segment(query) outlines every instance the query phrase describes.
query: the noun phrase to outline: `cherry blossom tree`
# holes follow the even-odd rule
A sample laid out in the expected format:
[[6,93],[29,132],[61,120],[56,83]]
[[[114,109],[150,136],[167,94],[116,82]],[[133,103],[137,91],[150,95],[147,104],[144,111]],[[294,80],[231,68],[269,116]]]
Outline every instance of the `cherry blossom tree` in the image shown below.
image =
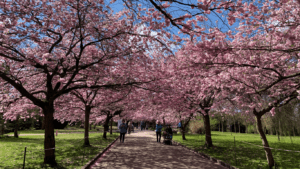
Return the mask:
[[[19,98],[25,98],[33,104],[37,106],[41,109],[45,119],[45,155],[44,162],[53,166],[57,165],[55,158],[55,144],[53,122],[55,109],[54,104],[56,99],[74,90],[104,88],[113,88],[123,86],[127,86],[153,80],[150,76],[137,79],[140,81],[135,81],[135,79],[125,78],[115,84],[107,83],[107,81],[97,81],[95,86],[94,81],[93,73],[101,72],[106,65],[117,64],[124,62],[124,56],[129,56],[143,62],[144,56],[142,53],[146,50],[139,50],[143,45],[140,41],[147,43],[148,39],[142,40],[146,37],[138,37],[139,32],[136,32],[138,25],[133,25],[133,18],[129,11],[124,10],[114,14],[104,1],[95,2],[85,1],[39,1],[31,2],[23,0],[14,0],[10,1],[1,2],[0,6],[2,14],[1,21],[7,18],[11,18],[11,25],[1,25],[0,30],[1,41],[0,46],[0,64],[10,68],[8,72],[4,67],[0,67],[1,86],[5,83],[10,84],[19,94]],[[120,69],[116,69],[115,72],[125,77],[127,75]],[[4,115],[9,119],[15,118],[15,113],[7,112],[12,116]],[[137,37],[137,40],[132,40],[132,37]]]
[[[240,13],[235,12],[234,16],[244,20],[237,29],[238,33],[233,35],[230,31],[224,33],[217,29],[211,29],[209,34],[200,41],[189,40],[179,53],[182,57],[182,63],[189,63],[196,71],[203,70],[212,70],[218,66],[218,71],[211,71],[211,79],[218,79],[213,83],[223,91],[216,97],[223,98],[227,98],[232,95],[229,99],[241,108],[249,108],[245,113],[251,112],[256,118],[257,127],[263,143],[270,168],[274,166],[274,160],[266,138],[262,128],[261,117],[270,111],[274,115],[274,108],[285,104],[298,96],[296,91],[299,90],[298,80],[299,72],[298,64],[299,52],[299,39],[297,35],[299,31],[299,27],[297,23],[299,12],[299,3],[295,1],[282,1],[278,3],[266,1],[262,5],[262,9],[256,8],[252,3],[248,4],[244,4],[244,11]],[[232,40],[226,38],[229,36]]]

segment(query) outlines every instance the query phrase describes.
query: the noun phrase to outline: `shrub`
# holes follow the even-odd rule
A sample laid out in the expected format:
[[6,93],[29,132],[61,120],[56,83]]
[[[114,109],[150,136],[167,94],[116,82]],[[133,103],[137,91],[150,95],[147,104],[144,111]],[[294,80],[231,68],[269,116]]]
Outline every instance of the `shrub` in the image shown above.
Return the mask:
[[203,129],[205,129],[204,126],[204,122],[201,120],[192,120],[194,121],[190,121],[189,125],[189,129],[191,133],[194,133],[203,134],[205,130]]

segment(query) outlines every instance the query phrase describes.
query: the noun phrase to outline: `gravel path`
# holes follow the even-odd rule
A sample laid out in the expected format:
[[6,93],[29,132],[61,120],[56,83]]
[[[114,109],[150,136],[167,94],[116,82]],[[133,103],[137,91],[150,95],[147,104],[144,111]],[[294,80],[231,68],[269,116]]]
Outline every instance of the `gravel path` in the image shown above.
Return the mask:
[[[154,131],[139,131],[131,134],[126,134],[124,143],[120,143],[118,139],[113,146],[97,160],[91,167],[93,169],[132,169],[157,169],[167,168],[178,169],[226,169],[222,166],[209,160],[184,149],[183,147],[175,145],[165,145],[161,143],[156,142],[156,136]],[[162,137],[161,142],[162,142],[163,138]]]

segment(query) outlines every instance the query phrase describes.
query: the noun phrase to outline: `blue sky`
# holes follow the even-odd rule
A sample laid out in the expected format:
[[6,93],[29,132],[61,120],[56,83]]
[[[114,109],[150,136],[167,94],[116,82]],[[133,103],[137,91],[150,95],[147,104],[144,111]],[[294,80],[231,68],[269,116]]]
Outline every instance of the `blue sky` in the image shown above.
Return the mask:
[[[227,12],[219,14],[215,12],[211,12],[210,14],[206,14],[204,15],[208,16],[209,20],[201,23],[197,23],[203,27],[207,28],[207,32],[208,32],[208,28],[214,27],[218,27],[221,31],[228,31],[229,29],[233,32],[238,25],[239,27],[239,23],[238,21],[231,26],[230,27],[226,19]],[[192,9],[189,7],[183,8],[179,6],[172,2],[172,6],[166,9],[172,14],[173,17],[177,17],[186,13],[186,11],[193,13],[196,13],[200,11],[196,8]],[[121,0],[117,0],[115,3],[110,5],[114,12],[118,12],[124,8],[123,4],[125,3]],[[171,25],[170,27],[165,30],[167,30],[172,34],[174,34],[179,36],[183,38],[184,37],[189,37],[189,36],[182,34],[178,34],[179,30],[179,29]],[[152,7],[152,5],[145,1],[141,1],[139,2],[143,2],[141,8],[147,8]],[[187,10],[183,12],[182,11],[182,10]],[[219,16],[216,15],[218,14]]]

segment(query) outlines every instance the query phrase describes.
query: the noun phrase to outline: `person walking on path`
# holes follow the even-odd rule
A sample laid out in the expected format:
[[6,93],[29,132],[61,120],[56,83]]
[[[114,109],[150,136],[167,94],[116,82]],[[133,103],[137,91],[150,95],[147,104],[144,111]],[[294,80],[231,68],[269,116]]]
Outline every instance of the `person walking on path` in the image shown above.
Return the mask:
[[124,119],[122,121],[122,125],[121,123],[119,127],[120,133],[120,143],[122,141],[124,144],[125,135],[127,131],[127,126]]
[[132,123],[133,122],[129,122],[128,128],[127,131],[128,129],[128,134],[132,133],[130,132],[133,131],[134,133],[134,127]]
[[[156,132],[157,142],[160,142],[161,138],[161,132],[162,126],[159,121],[157,121],[156,128]],[[159,136],[159,137],[158,138],[158,136]]]

